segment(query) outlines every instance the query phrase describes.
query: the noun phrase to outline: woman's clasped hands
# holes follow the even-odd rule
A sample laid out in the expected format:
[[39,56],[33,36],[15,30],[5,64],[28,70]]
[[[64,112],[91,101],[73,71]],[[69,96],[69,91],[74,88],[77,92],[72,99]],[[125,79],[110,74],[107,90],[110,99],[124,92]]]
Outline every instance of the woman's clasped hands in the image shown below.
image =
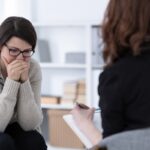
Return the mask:
[[10,63],[8,63],[5,57],[3,57],[3,61],[6,67],[7,73],[8,78],[16,81],[25,82],[27,79],[28,81],[28,74],[30,66],[29,62],[27,62],[23,60],[15,60]]

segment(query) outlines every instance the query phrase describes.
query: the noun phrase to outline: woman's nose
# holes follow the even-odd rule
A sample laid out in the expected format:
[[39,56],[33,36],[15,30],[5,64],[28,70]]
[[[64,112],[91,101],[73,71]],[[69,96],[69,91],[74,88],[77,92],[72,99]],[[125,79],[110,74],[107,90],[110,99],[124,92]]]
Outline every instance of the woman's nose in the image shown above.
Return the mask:
[[20,53],[17,57],[16,59],[23,60],[24,60],[24,58],[23,53]]

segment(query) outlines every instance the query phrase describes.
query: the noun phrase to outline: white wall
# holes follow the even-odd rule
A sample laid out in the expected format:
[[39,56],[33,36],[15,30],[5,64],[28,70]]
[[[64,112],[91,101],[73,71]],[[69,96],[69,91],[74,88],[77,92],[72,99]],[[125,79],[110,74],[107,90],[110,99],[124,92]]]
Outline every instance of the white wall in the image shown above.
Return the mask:
[[102,20],[104,12],[105,9],[108,2],[108,0],[0,0],[1,7],[1,13],[0,17],[2,21],[5,17],[12,15],[18,15],[26,17],[32,20],[33,21],[42,21],[46,22],[53,21],[80,21],[97,21],[98,23]]
[[0,18],[2,22],[6,17],[14,15],[15,17],[15,15],[18,16],[23,16],[29,19],[31,19],[31,7],[30,3],[31,5],[31,0],[0,0],[0,3],[2,8],[1,10],[0,8],[1,12]]
[[37,6],[34,16],[31,17],[36,20],[48,21],[59,20],[66,20],[83,21],[94,20],[99,21],[102,19],[103,15],[106,5],[108,2],[108,0],[35,0],[31,2],[37,1],[36,2]]

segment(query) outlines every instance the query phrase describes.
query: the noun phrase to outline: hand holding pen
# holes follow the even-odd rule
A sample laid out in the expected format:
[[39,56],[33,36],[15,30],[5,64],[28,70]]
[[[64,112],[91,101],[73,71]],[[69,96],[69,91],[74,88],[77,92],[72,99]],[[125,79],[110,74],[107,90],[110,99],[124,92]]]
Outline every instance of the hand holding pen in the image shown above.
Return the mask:
[[72,109],[71,113],[77,126],[78,126],[81,131],[84,131],[87,127],[87,125],[89,125],[93,126],[93,120],[95,112],[97,112],[97,109],[90,107],[87,106],[87,105],[80,103],[76,103],[74,108]]
[[101,133],[97,128],[94,123],[93,117],[94,117],[95,112],[100,111],[100,109],[96,109],[91,107],[88,107],[87,105],[79,103],[76,103],[75,106],[71,112],[71,113],[76,125],[84,135],[86,135],[88,139],[92,141],[93,144],[93,136],[94,138],[94,142],[95,140],[95,136],[98,140],[102,138]]
[[83,120],[93,120],[93,115],[95,111],[95,109],[93,108],[91,108],[85,105],[80,103],[76,103],[75,106],[71,112],[72,116],[73,114],[73,118],[74,118],[76,123],[79,124],[81,123],[79,122],[87,122]]

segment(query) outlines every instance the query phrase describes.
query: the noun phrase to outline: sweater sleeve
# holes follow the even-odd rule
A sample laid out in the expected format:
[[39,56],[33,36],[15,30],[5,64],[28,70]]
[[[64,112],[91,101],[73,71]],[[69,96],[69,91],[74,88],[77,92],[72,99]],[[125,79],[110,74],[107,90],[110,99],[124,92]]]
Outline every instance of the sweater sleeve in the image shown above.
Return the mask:
[[32,72],[30,76],[30,80],[28,80],[22,84],[21,83],[19,94],[19,96],[17,108],[18,121],[21,126],[24,130],[31,130],[39,128],[39,127],[42,122],[43,117],[41,107],[40,100],[41,82],[41,72],[40,68],[36,63],[36,67],[33,67],[31,68]]
[[2,91],[0,95],[0,132],[3,132],[9,123],[12,117],[14,112],[14,108],[16,104],[18,91],[20,84],[21,83],[12,80],[8,78],[7,77]]
[[99,105],[101,109],[102,124],[103,132],[103,137],[106,137],[115,133],[117,133],[123,130],[124,128],[124,122],[125,124],[123,113],[124,113],[123,109],[124,109],[122,93],[124,91],[122,90],[123,84],[120,75],[117,70],[113,69],[112,70],[110,69],[111,70],[106,70],[100,75],[99,82],[98,93],[99,91],[100,100]]

